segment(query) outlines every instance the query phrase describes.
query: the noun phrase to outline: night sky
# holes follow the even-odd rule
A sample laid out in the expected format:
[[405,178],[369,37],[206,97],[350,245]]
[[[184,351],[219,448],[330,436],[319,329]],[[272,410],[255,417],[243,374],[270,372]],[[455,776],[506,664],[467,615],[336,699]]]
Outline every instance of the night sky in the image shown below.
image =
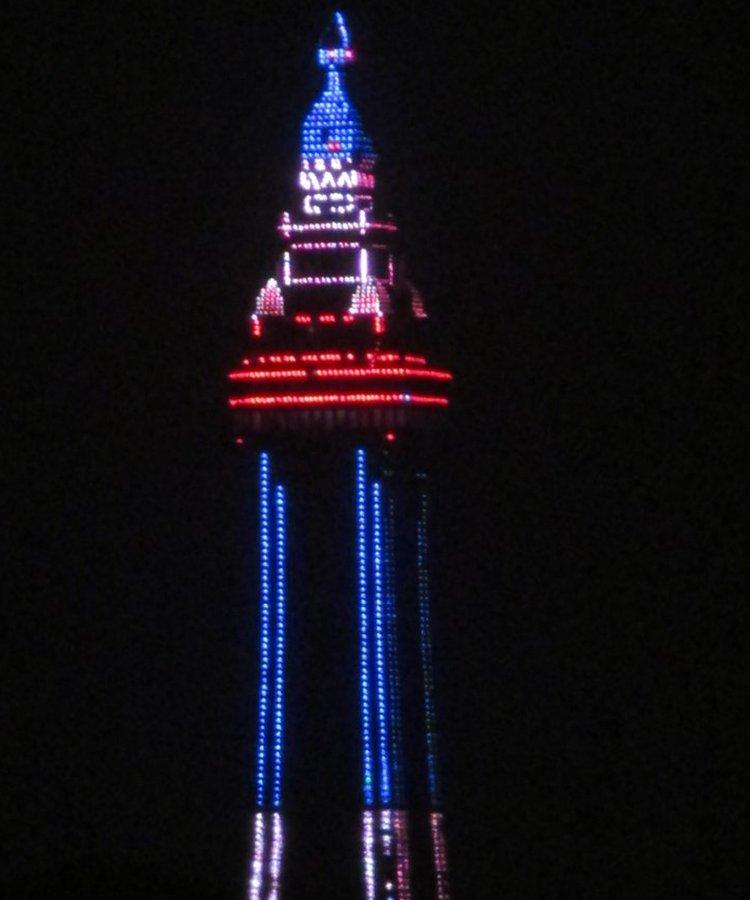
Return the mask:
[[[747,346],[747,315],[732,310],[747,281],[733,207],[741,179],[731,140],[739,105],[741,56],[727,22],[674,4],[530,3],[435,6],[432,12],[389,2],[345,7],[361,61],[348,75],[351,92],[379,154],[383,197],[402,227],[412,280],[420,287],[440,335],[436,354],[457,372],[455,403],[442,454],[436,652],[452,875],[458,900],[516,898],[747,896],[733,854],[739,834],[741,576],[748,545],[736,523],[747,496],[747,402],[737,374]],[[16,398],[5,419],[19,441],[3,473],[11,485],[10,564],[4,572],[8,676],[4,679],[3,794],[9,820],[0,879],[6,897],[240,897],[249,829],[256,637],[244,526],[250,513],[225,408],[225,374],[242,352],[247,305],[272,268],[276,217],[292,201],[300,122],[321,84],[312,53],[332,8],[316,3],[28,4],[15,12],[13,98],[7,120],[19,148],[5,174],[20,189],[6,200],[15,222],[3,250],[21,274],[12,296],[20,314],[5,361]]]

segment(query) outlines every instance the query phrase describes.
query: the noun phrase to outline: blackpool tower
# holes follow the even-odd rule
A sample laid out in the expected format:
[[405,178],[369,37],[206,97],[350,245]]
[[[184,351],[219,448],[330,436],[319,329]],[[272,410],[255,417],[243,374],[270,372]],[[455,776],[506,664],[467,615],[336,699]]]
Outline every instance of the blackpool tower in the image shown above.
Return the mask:
[[449,897],[438,751],[431,612],[432,568],[430,459],[449,404],[450,373],[431,358],[428,316],[421,295],[404,275],[397,225],[378,205],[376,151],[349,96],[344,74],[356,58],[344,17],[337,12],[316,48],[323,86],[303,120],[293,208],[279,217],[277,262],[250,307],[245,357],[229,375],[233,437],[250,470],[247,532],[256,565],[250,590],[257,629],[257,706],[254,710],[254,790],[247,888],[249,898],[361,897],[370,900]]

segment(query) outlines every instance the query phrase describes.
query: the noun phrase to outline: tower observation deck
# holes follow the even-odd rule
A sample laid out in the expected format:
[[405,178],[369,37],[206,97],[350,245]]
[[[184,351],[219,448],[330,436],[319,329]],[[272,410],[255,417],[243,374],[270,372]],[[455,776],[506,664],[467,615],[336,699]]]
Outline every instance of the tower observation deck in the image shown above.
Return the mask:
[[343,896],[397,900],[449,897],[438,766],[432,646],[428,447],[447,412],[452,373],[431,358],[423,298],[401,271],[397,224],[378,207],[376,151],[347,90],[346,71],[357,59],[344,16],[338,11],[321,37],[316,54],[323,85],[303,121],[293,209],[283,212],[277,225],[278,257],[248,310],[248,348],[228,378],[233,437],[252,469],[257,585],[252,590],[259,640],[255,754],[255,800],[248,880],[249,898]]

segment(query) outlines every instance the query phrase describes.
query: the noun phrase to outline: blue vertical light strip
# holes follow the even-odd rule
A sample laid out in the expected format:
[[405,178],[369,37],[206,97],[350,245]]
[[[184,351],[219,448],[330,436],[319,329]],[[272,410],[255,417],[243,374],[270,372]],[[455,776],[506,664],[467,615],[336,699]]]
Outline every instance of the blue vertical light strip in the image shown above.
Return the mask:
[[357,561],[358,600],[359,614],[359,651],[360,673],[362,741],[363,788],[364,804],[372,807],[374,794],[373,786],[370,701],[369,670],[369,605],[367,567],[368,563],[367,544],[367,489],[366,452],[360,448],[355,452],[356,476]]
[[256,786],[256,805],[262,808],[265,799],[266,756],[270,662],[271,590],[271,553],[270,508],[270,458],[268,453],[261,452],[259,458],[259,503],[260,525],[260,657]]
[[385,604],[389,690],[392,782],[392,791],[395,804],[400,807],[403,803],[403,793],[401,715],[397,626],[394,532],[395,522],[395,506],[393,497],[384,487],[384,506],[387,512],[384,518],[384,558],[385,580]]
[[438,776],[436,724],[434,705],[434,681],[432,651],[428,566],[427,518],[428,505],[426,489],[422,487],[419,493],[419,508],[417,524],[417,569],[420,642],[423,682],[427,753],[427,765],[430,797],[433,808],[440,804],[440,792]]
[[391,786],[388,723],[386,641],[385,629],[383,579],[383,536],[382,513],[382,490],[380,482],[373,482],[372,487],[372,526],[375,650],[378,732],[378,744],[380,767],[380,801],[384,806],[391,802]]
[[275,491],[276,525],[276,596],[274,702],[273,725],[274,729],[273,748],[273,784],[272,801],[274,808],[278,809],[281,805],[282,783],[284,697],[285,633],[286,601],[286,506],[285,491],[283,485],[277,485]]

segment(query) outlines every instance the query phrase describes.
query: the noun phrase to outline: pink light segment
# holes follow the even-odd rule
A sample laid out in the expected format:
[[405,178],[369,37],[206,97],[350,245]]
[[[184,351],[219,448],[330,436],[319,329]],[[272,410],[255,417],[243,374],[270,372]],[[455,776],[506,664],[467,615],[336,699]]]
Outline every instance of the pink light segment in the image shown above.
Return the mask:
[[448,879],[447,862],[443,824],[443,814],[434,810],[430,815],[430,826],[433,849],[433,859],[436,883],[436,900],[450,900],[450,891]]
[[278,812],[257,811],[253,818],[253,848],[247,890],[247,900],[281,900],[281,883],[284,843],[284,832],[282,815]]
[[363,814],[362,833],[363,874],[364,878],[365,896],[366,900],[375,900],[376,896],[374,843],[375,843],[373,815],[372,810],[365,810]]
[[254,836],[253,853],[248,894],[249,900],[260,900],[261,892],[263,881],[265,838],[265,815],[261,810],[254,815]]

